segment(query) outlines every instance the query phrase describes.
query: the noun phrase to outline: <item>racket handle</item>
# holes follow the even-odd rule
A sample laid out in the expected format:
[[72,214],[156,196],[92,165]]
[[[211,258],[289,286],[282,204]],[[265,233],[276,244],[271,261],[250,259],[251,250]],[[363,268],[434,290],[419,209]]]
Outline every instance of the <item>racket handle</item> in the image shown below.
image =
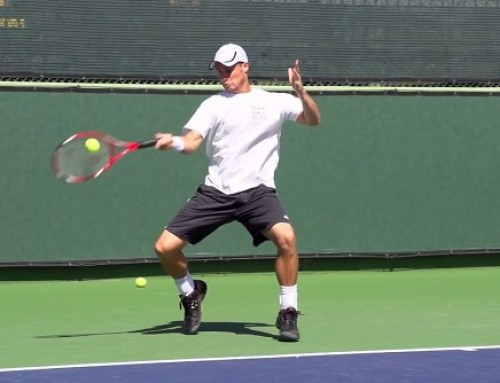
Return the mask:
[[138,147],[139,149],[152,147],[156,145],[157,140],[155,139],[152,140],[148,140],[139,142],[139,146]]

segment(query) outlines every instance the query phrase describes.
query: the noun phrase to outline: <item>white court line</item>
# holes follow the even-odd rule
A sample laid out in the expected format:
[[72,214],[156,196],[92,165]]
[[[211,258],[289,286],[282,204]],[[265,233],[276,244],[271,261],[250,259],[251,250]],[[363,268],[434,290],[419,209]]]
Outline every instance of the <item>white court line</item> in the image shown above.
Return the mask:
[[225,361],[242,360],[274,359],[331,356],[359,355],[374,354],[406,353],[459,351],[472,352],[481,350],[500,349],[500,345],[492,345],[488,346],[463,346],[451,347],[429,348],[405,349],[371,350],[336,352],[302,353],[296,354],[287,354],[265,355],[228,357],[201,358],[185,359],[161,360],[140,361],[105,363],[82,364],[49,366],[14,368],[1,368],[0,372],[29,371],[41,370],[60,369],[103,367],[163,364],[198,362]]

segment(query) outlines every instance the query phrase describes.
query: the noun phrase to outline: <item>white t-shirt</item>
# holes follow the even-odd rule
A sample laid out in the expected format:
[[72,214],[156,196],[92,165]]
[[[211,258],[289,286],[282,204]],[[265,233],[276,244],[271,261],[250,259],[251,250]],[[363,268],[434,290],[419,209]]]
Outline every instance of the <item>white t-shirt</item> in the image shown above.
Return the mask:
[[249,93],[232,94],[224,91],[210,97],[203,102],[185,126],[184,129],[196,131],[203,136],[206,144],[206,151],[209,161],[208,174],[205,179],[205,184],[216,188],[226,194],[232,194],[255,187],[261,184],[275,188],[274,176],[279,160],[280,138],[283,124],[287,120],[295,121],[303,109],[300,99],[290,94],[269,92],[253,87]]

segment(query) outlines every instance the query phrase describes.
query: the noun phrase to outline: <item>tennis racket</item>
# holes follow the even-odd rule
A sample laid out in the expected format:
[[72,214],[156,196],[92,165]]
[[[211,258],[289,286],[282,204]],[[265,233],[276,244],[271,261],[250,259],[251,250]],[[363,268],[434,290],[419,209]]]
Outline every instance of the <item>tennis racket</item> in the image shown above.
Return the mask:
[[131,142],[119,140],[105,133],[98,131],[83,131],[75,134],[58,144],[52,155],[52,169],[56,178],[63,180],[69,183],[79,183],[93,180],[107,171],[118,161],[126,155],[143,148],[154,147],[156,140],[150,140]]

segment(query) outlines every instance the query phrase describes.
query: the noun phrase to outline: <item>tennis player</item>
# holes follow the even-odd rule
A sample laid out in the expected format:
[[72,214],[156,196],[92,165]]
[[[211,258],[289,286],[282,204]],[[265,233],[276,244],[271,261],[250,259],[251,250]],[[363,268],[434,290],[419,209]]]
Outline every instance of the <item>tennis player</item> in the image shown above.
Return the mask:
[[321,117],[318,105],[306,91],[303,85],[298,60],[288,71],[289,81],[296,95],[264,91],[252,86],[249,77],[250,65],[245,49],[232,43],[221,46],[208,68],[217,70],[224,91],[205,99],[184,127],[182,136],[175,136],[170,133],[157,133],[156,148],[164,150],[172,149],[186,154],[194,153],[204,141],[209,161],[207,177],[194,195],[165,228],[156,242],[155,250],[164,268],[175,280],[185,312],[183,330],[187,334],[195,334],[200,326],[202,317],[202,302],[207,292],[207,284],[201,280],[193,280],[188,268],[188,262],[182,251],[187,244],[197,244],[222,225],[235,221],[241,223],[251,235],[254,247],[269,239],[278,248],[275,269],[280,288],[280,308],[276,322],[280,341],[299,341],[300,334],[297,326],[298,312],[297,284],[299,264],[295,233],[289,218],[276,193],[274,176],[279,160],[280,138],[283,124],[288,120],[311,126],[319,125]]

